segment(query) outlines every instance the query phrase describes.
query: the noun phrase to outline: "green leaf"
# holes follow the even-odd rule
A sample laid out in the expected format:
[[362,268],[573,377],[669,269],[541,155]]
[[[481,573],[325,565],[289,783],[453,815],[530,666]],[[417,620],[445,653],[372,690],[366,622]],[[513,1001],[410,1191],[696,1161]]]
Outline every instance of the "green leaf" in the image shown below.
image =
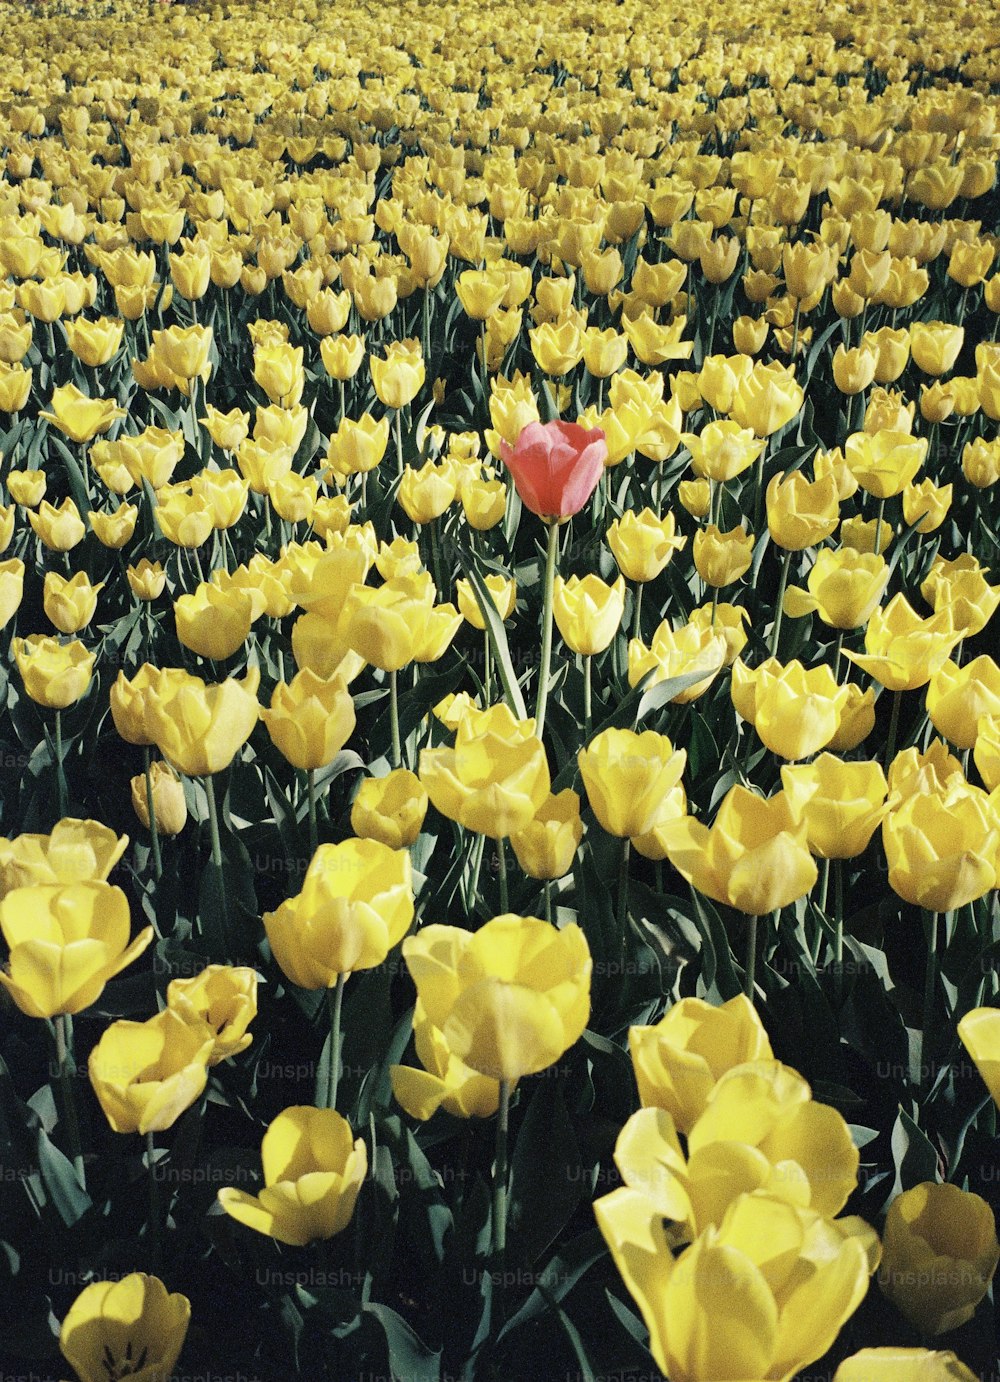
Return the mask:
[[583,1169],[576,1137],[556,1074],[557,1066],[541,1075],[518,1135],[512,1160],[508,1255],[511,1260],[532,1263],[556,1237],[571,1217],[579,1201],[583,1184]]
[[925,1181],[937,1182],[938,1178],[938,1155],[932,1143],[901,1106],[891,1136],[891,1147],[896,1170],[896,1180],[893,1192],[894,1196]]
[[456,546],[456,555],[465,576],[469,582],[484,621],[487,634],[504,689],[504,694],[513,713],[522,720],[529,718],[511,658],[503,622],[484,581],[477,569],[473,556],[461,546]]
[[51,1141],[44,1129],[39,1129],[37,1148],[39,1166],[45,1188],[66,1226],[71,1228],[92,1205],[90,1198],[78,1181],[75,1169],[69,1160]]
[[388,1306],[369,1301],[363,1308],[365,1312],[374,1317],[383,1328],[388,1346],[390,1365],[395,1382],[440,1382],[440,1352],[433,1352],[417,1335],[401,1316]]

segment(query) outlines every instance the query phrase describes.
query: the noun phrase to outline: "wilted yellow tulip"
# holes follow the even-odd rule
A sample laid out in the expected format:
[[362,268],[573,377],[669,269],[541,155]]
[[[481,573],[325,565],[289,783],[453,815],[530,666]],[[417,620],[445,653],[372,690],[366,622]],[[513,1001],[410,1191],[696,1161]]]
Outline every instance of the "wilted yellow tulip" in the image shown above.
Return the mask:
[[368,1171],[367,1149],[361,1137],[352,1141],[352,1131],[346,1120],[334,1110],[295,1105],[282,1111],[270,1124],[262,1140],[261,1149],[265,1186],[256,1197],[229,1186],[218,1191],[219,1204],[235,1220],[280,1242],[299,1247],[318,1240],[326,1240],[343,1231],[351,1221],[358,1195]]
[[262,918],[275,960],[293,983],[310,990],[335,987],[340,976],[379,965],[406,934],[414,916],[410,858],[406,850],[395,850],[374,839],[351,839],[338,844],[322,844],[314,854],[305,875],[301,891]]
[[982,1198],[951,1184],[923,1183],[897,1196],[890,1205],[883,1234],[883,1258],[878,1277],[880,1288],[921,1334],[932,1336],[953,1330],[969,1320],[990,1286],[1000,1255],[993,1212]]

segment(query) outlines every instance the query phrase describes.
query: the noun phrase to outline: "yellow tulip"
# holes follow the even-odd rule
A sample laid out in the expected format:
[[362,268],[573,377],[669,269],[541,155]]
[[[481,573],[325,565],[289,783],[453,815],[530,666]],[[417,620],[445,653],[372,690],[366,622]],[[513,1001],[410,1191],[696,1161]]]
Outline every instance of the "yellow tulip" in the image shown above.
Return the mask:
[[[150,782],[156,826],[160,836],[174,836],[183,829],[187,819],[187,807],[182,783],[176,772],[161,760],[154,760],[150,767]],[[150,829],[146,776],[142,773],[129,780],[133,810],[143,826]]]
[[812,763],[781,767],[781,778],[784,791],[805,823],[807,841],[811,852],[821,858],[852,858],[862,853],[890,809],[886,799],[888,788],[881,766],[873,761],[846,761],[824,751]]
[[734,663],[731,690],[733,704],[740,717],[751,722],[765,745],[782,758],[796,760],[810,757],[829,744],[839,725],[840,712],[847,698],[847,689],[838,685],[829,667],[824,664],[807,670],[797,660],[785,665],[770,657],[758,669],[750,670],[739,659]]
[[190,1300],[180,1293],[170,1294],[158,1277],[133,1272],[116,1280],[92,1282],[77,1296],[62,1323],[59,1336],[59,1349],[83,1382],[107,1382],[110,1377],[135,1375],[142,1382],[172,1375],[185,1341],[191,1314]]
[[114,421],[126,416],[126,411],[110,399],[94,399],[80,392],[74,384],[70,383],[55,389],[50,400],[51,412],[41,411],[38,416],[50,422],[72,440],[78,443],[90,442],[97,434],[107,431]]
[[261,717],[273,742],[287,760],[299,770],[317,770],[330,764],[353,733],[355,722],[354,703],[341,676],[325,680],[306,668],[297,674],[290,683],[279,682],[273,691],[270,709],[261,710]]
[[120,1133],[145,1133],[165,1130],[200,1097],[207,1082],[207,1062],[214,1048],[215,1034],[206,1027],[192,1027],[168,1007],[143,1023],[121,1020],[108,1026],[89,1056],[88,1071],[92,1087],[113,1131]]
[[429,1021],[418,997],[414,1011],[413,1024],[415,1050],[424,1069],[398,1065],[389,1067],[393,1095],[406,1112],[424,1122],[440,1108],[458,1118],[489,1117],[496,1113],[499,1103],[499,1081],[478,1073],[459,1059],[449,1047],[441,1031]]
[[37,703],[51,709],[63,709],[79,700],[88,690],[97,654],[88,651],[78,639],[63,644],[53,637],[34,635],[27,638],[14,638],[11,647],[27,695]]
[[934,912],[947,912],[979,899],[997,885],[998,852],[1000,848],[1000,816],[988,795],[974,788],[957,783],[943,793],[919,792],[909,796],[883,819],[882,838],[889,869],[889,886],[906,901]]
[[912,690],[925,685],[944,664],[961,635],[954,630],[950,613],[945,609],[927,619],[918,616],[902,594],[896,594],[886,607],[876,610],[870,617],[865,635],[866,654],[846,652],[846,656],[891,691]]
[[90,622],[96,611],[98,593],[104,588],[104,582],[92,587],[86,572],[76,572],[68,581],[54,572],[46,573],[43,589],[43,605],[46,615],[54,626],[63,634],[77,633]]
[[167,1006],[196,1031],[204,1030],[211,1035],[214,1043],[207,1060],[208,1065],[212,1066],[246,1049],[253,1040],[247,1029],[257,1012],[257,974],[252,968],[223,965],[209,965],[197,975],[187,979],[172,979],[167,988]]
[[382,777],[365,778],[361,783],[351,809],[351,828],[359,838],[374,840],[395,850],[406,848],[415,843],[420,834],[429,802],[427,791],[417,776],[408,769],[399,768]]
[[163,755],[177,770],[190,776],[213,774],[228,766],[257,723],[260,708],[256,698],[259,670],[251,667],[242,680],[228,679],[220,684],[208,685],[199,678],[173,668],[169,679],[162,679],[152,688],[145,710],[146,728]]

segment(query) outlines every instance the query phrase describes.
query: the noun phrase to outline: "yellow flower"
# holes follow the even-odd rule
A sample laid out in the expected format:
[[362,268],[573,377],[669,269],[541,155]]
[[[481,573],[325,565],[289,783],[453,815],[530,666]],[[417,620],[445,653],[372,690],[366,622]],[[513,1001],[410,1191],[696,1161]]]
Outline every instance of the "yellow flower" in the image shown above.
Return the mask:
[[693,544],[693,556],[697,571],[706,584],[714,588],[720,588],[739,580],[751,566],[754,543],[754,537],[742,524],[726,532],[722,532],[714,523],[696,532]]
[[37,511],[28,511],[29,522],[33,530],[47,548],[56,551],[69,551],[82,541],[86,530],[74,501],[68,497],[57,508],[43,499]]
[[133,594],[140,600],[151,601],[162,593],[166,582],[166,571],[160,563],[152,563],[146,558],[142,558],[136,566],[129,566],[126,571],[128,582]]
[[828,665],[823,664],[807,670],[797,660],[784,665],[770,657],[758,669],[750,670],[739,659],[734,663],[731,690],[733,704],[740,717],[751,722],[765,745],[782,758],[796,760],[810,757],[828,744],[838,729],[841,708],[847,699],[847,688],[838,686]]
[[1000,715],[983,715],[978,723],[976,739],[973,752],[974,760],[988,791],[995,791],[1000,785]]
[[752,430],[728,419],[708,423],[699,435],[681,433],[681,440],[691,454],[695,474],[722,483],[729,481],[748,469],[760,455],[765,442],[756,438]]
[[807,579],[808,592],[792,585],[785,591],[784,612],[791,617],[800,617],[812,611],[817,611],[823,622],[835,628],[846,630],[866,624],[877,606],[889,578],[889,570],[882,555],[858,553],[853,547],[837,550],[821,549]]
[[[182,783],[175,771],[162,760],[157,759],[150,765],[150,784],[153,800],[153,810],[158,832],[164,836],[175,836],[183,829],[187,819],[187,807]],[[141,823],[146,829],[150,829],[146,777],[143,772],[130,779],[130,790],[133,809]]]
[[454,466],[449,463],[439,464],[430,459],[419,469],[405,467],[397,492],[397,500],[411,521],[417,524],[425,524],[441,516],[454,500],[457,492],[457,477]]
[[883,1292],[921,1334],[932,1336],[950,1331],[970,1320],[989,1287],[1000,1257],[993,1212],[982,1198],[951,1184],[923,1183],[897,1196],[889,1206],[883,1237],[883,1259],[877,1280]]
[[413,1026],[416,1053],[424,1068],[419,1070],[409,1066],[394,1065],[389,1068],[393,1095],[408,1114],[422,1121],[428,1119],[440,1108],[458,1118],[489,1117],[496,1113],[499,1103],[499,1081],[474,1071],[452,1052],[440,1030],[429,1021],[418,998],[414,1009]]
[[273,742],[287,760],[299,770],[317,770],[330,764],[353,733],[355,722],[354,703],[342,677],[323,679],[306,668],[297,674],[289,684],[280,681],[273,692],[270,709],[262,710],[261,717]]
[[421,576],[398,577],[377,588],[354,584],[347,593],[339,626],[346,643],[369,664],[390,672],[398,670],[412,661],[432,661],[441,656],[461,624],[462,615],[449,604],[434,606],[434,585],[425,574]]
[[964,553],[950,561],[937,556],[920,587],[922,595],[936,613],[948,609],[955,631],[964,637],[980,632],[992,617],[1000,603],[1000,587],[991,587],[986,580],[987,573],[972,553]]
[[728,1070],[749,1062],[771,1060],[772,1052],[768,1036],[751,1002],[742,994],[717,1007],[697,998],[685,998],[674,1004],[655,1026],[631,1026],[627,1037],[642,1106],[662,1109],[670,1114],[678,1130],[686,1136],[704,1111],[714,1086]]
[[529,339],[532,353],[540,368],[551,377],[560,377],[566,374],[583,358],[584,340],[581,324],[574,316],[568,316],[560,322],[545,322],[529,330]]
[[765,366],[755,364],[751,373],[741,380],[734,394],[731,416],[742,427],[750,427],[757,437],[767,437],[785,426],[801,409],[804,399],[804,391],[795,379],[792,370],[776,364]]
[[884,1347],[863,1349],[843,1361],[834,1375],[833,1382],[976,1382],[976,1376],[950,1351],[931,1351],[919,1348]]
[[587,747],[578,752],[577,758],[588,801],[600,825],[607,833],[620,837],[642,837],[650,834],[676,814],[671,795],[679,785],[687,759],[686,750],[675,750],[668,736],[649,731],[640,734],[629,730],[608,729],[595,736]]
[[351,828],[359,838],[375,840],[395,850],[406,848],[415,843],[421,831],[429,802],[428,794],[417,776],[409,770],[400,768],[380,777],[365,778],[361,783],[351,809]]
[[88,515],[91,527],[101,544],[112,550],[121,550],[134,534],[139,512],[135,505],[125,503],[118,506],[114,511],[107,513],[90,511]]
[[875,761],[846,761],[824,751],[812,763],[781,767],[781,778],[784,791],[805,824],[808,844],[811,852],[821,858],[852,858],[862,853],[890,808],[886,800],[888,788],[882,768]]
[[981,717],[1000,715],[1000,668],[992,658],[982,655],[961,667],[949,659],[945,662],[929,681],[926,697],[927,711],[934,728],[959,749],[966,750],[975,746]]
[[85,365],[94,368],[108,363],[117,352],[120,346],[124,329],[124,321],[100,316],[96,321],[67,321],[64,325],[69,348]]
[[787,793],[781,792],[765,799],[737,784],[725,795],[711,829],[690,817],[670,824],[663,830],[664,844],[672,864],[699,891],[715,901],[725,903],[749,915],[762,915],[788,905],[810,891],[817,878],[817,867],[808,850],[805,825]]
[[365,338],[358,336],[331,336],[324,336],[320,343],[320,352],[324,370],[334,379],[345,381],[353,377],[360,367],[365,355]]
[[[507,620],[513,613],[516,605],[517,591],[517,582],[513,579],[497,573],[485,575],[484,582],[501,620]],[[470,582],[465,579],[459,579],[456,583],[456,589],[458,608],[467,622],[480,631],[486,630],[484,620]]]
[[648,648],[638,639],[630,640],[628,646],[628,680],[631,687],[636,687],[648,672],[654,671],[650,687],[668,679],[703,670],[706,676],[671,699],[674,704],[686,704],[706,692],[726,663],[729,644],[722,631],[714,629],[710,622],[692,620],[674,630],[666,619],[658,627]]
[[55,388],[50,401],[51,412],[42,411],[38,416],[50,422],[72,440],[78,443],[90,442],[97,434],[107,431],[114,421],[126,416],[126,411],[110,399],[93,399],[82,393],[73,383]]
[[17,611],[23,598],[24,564],[20,559],[14,558],[0,563],[0,630],[6,625]]
[[550,794],[529,823],[511,835],[511,843],[520,867],[527,876],[538,879],[554,880],[563,877],[569,872],[583,833],[583,826],[580,814],[580,797],[571,789],[565,789],[557,794]]
[[11,470],[7,476],[6,483],[11,498],[21,507],[36,508],[43,498],[47,487],[47,479],[44,470],[35,469],[22,471]]
[[916,689],[926,684],[943,665],[962,634],[954,630],[950,613],[946,608],[926,619],[916,614],[901,592],[885,606],[872,613],[865,634],[865,655],[846,651],[846,656],[889,690],[896,691]]
[[305,380],[303,347],[293,347],[284,341],[259,346],[253,351],[254,378],[272,402],[285,407],[293,407],[298,404],[302,396]]
[[120,1020],[109,1025],[89,1056],[88,1069],[91,1084],[111,1127],[116,1133],[145,1133],[165,1130],[201,1096],[207,1082],[207,1062],[214,1048],[215,1035],[205,1027],[192,1027],[168,1007],[143,1023]]
[[413,339],[390,343],[385,361],[374,356],[369,356],[369,366],[376,395],[385,406],[398,410],[413,400],[419,392],[425,380],[425,366],[419,342]]
[[997,884],[998,851],[1000,847],[1000,817],[987,794],[957,780],[942,792],[916,791],[886,816],[882,824],[882,841],[889,867],[888,878],[892,889],[907,902],[935,912],[947,912],[980,898]]
[[146,728],[163,755],[177,770],[190,776],[212,774],[228,766],[257,723],[260,709],[256,697],[259,680],[259,669],[250,668],[242,680],[229,679],[213,686],[179,669],[171,669],[169,678],[162,678],[151,689],[145,712]]
[[607,533],[608,544],[620,569],[627,579],[638,582],[649,582],[663,571],[675,552],[682,549],[687,540],[684,536],[675,536],[675,522],[673,514],[669,513],[661,519],[647,508],[639,512],[630,509],[612,523]]
[[499,840],[527,825],[547,799],[550,789],[549,769],[543,745],[534,732],[534,720],[517,721],[506,705],[502,704],[481,712],[467,714],[459,724],[454,748],[425,749],[420,753],[419,776],[433,804],[442,814],[469,829]]
[[910,326],[911,353],[914,364],[924,373],[936,376],[948,373],[953,367],[964,342],[964,327],[936,321],[915,321]]
[[200,424],[205,427],[215,444],[225,451],[236,452],[249,433],[249,415],[236,407],[225,415],[208,403],[205,417],[199,419]]
[[909,485],[902,491],[902,500],[904,519],[908,525],[917,525],[917,531],[926,534],[940,528],[946,518],[952,502],[953,485],[937,486],[928,478],[919,485]]
[[104,582],[92,587],[86,573],[81,571],[76,573],[68,580],[53,572],[46,573],[43,589],[43,605],[45,613],[53,625],[63,634],[77,633],[90,622],[96,611],[98,593],[104,588]]
[[88,651],[78,639],[63,644],[53,637],[34,635],[27,638],[14,638],[11,647],[27,695],[37,703],[51,709],[63,709],[80,699],[89,687],[97,654]]
[[208,1057],[207,1065],[212,1066],[246,1049],[253,1040],[247,1029],[257,1012],[257,974],[252,968],[210,964],[195,977],[172,979],[167,988],[167,1006],[195,1030],[205,1029],[212,1037],[214,1045]]
[[153,331],[153,350],[172,375],[181,380],[190,380],[199,376],[206,380],[210,369],[209,355],[213,342],[213,332],[210,326],[193,325],[185,328],[176,325],[163,330]]
[[157,1277],[134,1272],[117,1280],[92,1282],[76,1297],[60,1328],[59,1349],[83,1382],[108,1382],[111,1377],[135,1376],[138,1382],[152,1382],[172,1375],[184,1344],[190,1320],[190,1300],[180,1293],[171,1294]]
[[254,601],[247,591],[234,587],[224,591],[209,582],[200,584],[192,594],[180,596],[173,602],[177,636],[181,644],[203,657],[222,660],[234,654],[246,642],[254,617]]
[[602,652],[608,647],[620,624],[624,610],[625,582],[620,575],[614,585],[609,586],[591,573],[582,579],[571,577],[568,581],[556,575],[553,596],[553,614],[562,639],[573,652],[584,655],[592,655]]
[[351,839],[338,844],[321,844],[308,866],[301,891],[262,918],[275,960],[290,980],[305,989],[333,988],[340,976],[379,965],[407,932],[414,916],[410,858],[406,850],[394,850],[374,839]]
[[218,1200],[225,1212],[237,1221],[280,1242],[299,1247],[317,1240],[326,1240],[343,1231],[351,1221],[358,1195],[368,1171],[367,1147],[361,1138],[352,1141],[352,1131],[346,1120],[334,1110],[295,1105],[282,1111],[270,1124],[262,1140],[261,1153],[265,1185],[258,1197],[228,1186],[218,1191]]
[[18,413],[26,404],[31,393],[33,380],[33,372],[31,368],[25,368],[18,364],[10,365],[0,361],[0,411],[7,413]]
[[113,830],[95,821],[63,817],[48,835],[28,833],[9,840],[0,838],[0,899],[15,888],[105,881],[127,846],[128,835],[118,837]]
[[476,933],[433,923],[405,941],[402,951],[428,1020],[439,1029],[448,1047],[465,1065],[493,1079],[512,1082],[552,1066],[581,1037],[590,1014],[591,957],[584,934],[574,922],[558,930],[537,918],[505,914],[485,923]]
[[890,431],[881,431],[874,434],[863,432],[848,436],[845,451],[846,462],[862,487],[876,498],[883,500],[900,493],[911,483],[926,459],[928,438]]
[[786,474],[775,474],[768,484],[766,494],[767,523],[772,540],[786,551],[798,551],[818,544],[833,533],[839,521],[839,495],[834,477],[830,473],[809,483],[800,470]]
[[347,417],[342,420],[336,432],[331,435],[326,460],[331,468],[332,478],[338,480],[354,474],[362,474],[375,468],[384,457],[389,437],[389,423],[386,417],[377,422],[366,412],[357,422]]
[[130,918],[127,898],[121,890],[102,881],[82,881],[69,883],[16,886],[0,901],[0,928],[10,952],[7,972],[0,971],[0,980],[18,1008],[29,1016],[50,1018],[58,1014],[80,1012],[96,1002],[109,979],[123,970],[145,950],[154,937],[152,927],[147,927],[129,944]]

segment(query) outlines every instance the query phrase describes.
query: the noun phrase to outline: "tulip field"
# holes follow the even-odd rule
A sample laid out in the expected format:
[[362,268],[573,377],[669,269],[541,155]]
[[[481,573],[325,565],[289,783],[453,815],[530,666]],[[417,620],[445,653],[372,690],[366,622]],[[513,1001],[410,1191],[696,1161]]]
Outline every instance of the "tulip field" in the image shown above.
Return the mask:
[[566,4],[220,0],[0,0],[0,1126],[0,1382],[1000,1382],[1000,1129],[1000,12],[985,0]]

